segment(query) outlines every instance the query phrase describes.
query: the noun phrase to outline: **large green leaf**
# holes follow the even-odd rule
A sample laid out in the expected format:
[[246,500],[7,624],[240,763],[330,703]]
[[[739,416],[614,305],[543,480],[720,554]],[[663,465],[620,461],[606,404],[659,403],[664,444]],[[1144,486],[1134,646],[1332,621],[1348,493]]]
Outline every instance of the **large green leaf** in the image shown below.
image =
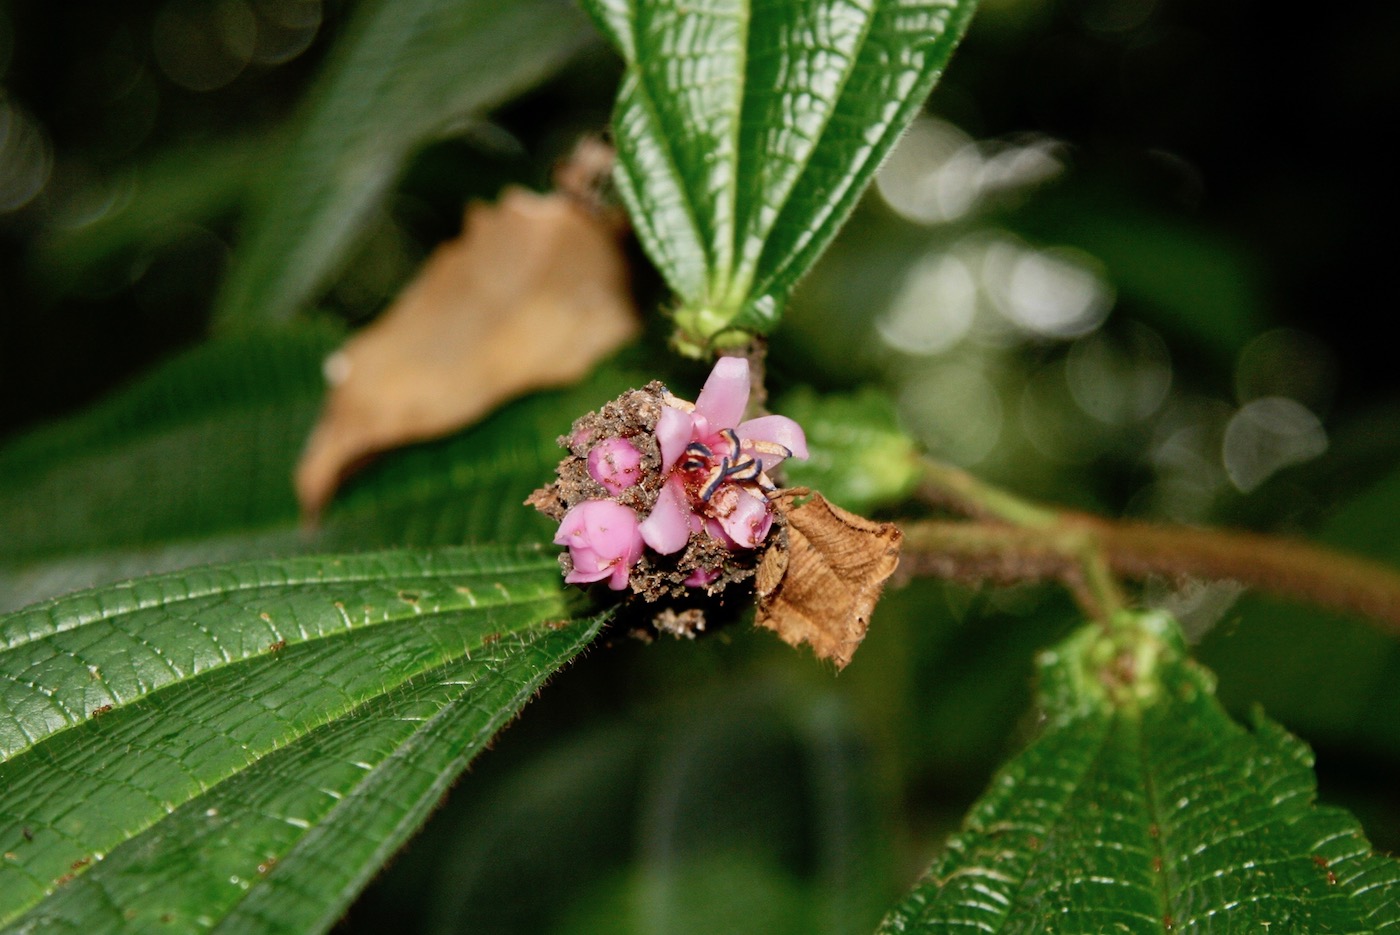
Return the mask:
[[1370,932],[1400,930],[1400,862],[1374,854],[1354,819],[1339,809],[1316,806],[1311,754],[1304,744],[1260,715],[1251,731],[1230,720],[1214,697],[1212,676],[1187,659],[1178,629],[1165,615],[1125,616],[1111,636],[1096,626],[1083,630],[1040,659],[1045,733],[1003,768],[928,876],[883,923],[882,933],[944,932],[955,928],[996,932],[1227,931]]
[[118,395],[83,414],[17,439],[0,453],[0,611],[65,591],[204,562],[372,547],[523,541],[547,538],[548,522],[521,502],[530,491],[549,479],[561,453],[555,441],[574,417],[651,377],[617,365],[606,366],[575,387],[536,394],[507,405],[481,423],[444,440],[389,454],[353,481],[314,533],[300,530],[290,476],[318,409],[323,391],[320,362],[338,338],[333,332],[297,328],[257,337],[230,337],[196,349],[171,361]]
[[290,319],[336,269],[411,155],[420,146],[550,74],[592,37],[586,23],[569,0],[379,0],[362,5],[329,66],[308,98],[300,130],[289,143],[284,159],[270,170],[215,311],[225,327]]
[[119,546],[141,546],[231,530],[256,531],[296,519],[296,506],[290,483],[290,470],[318,409],[323,388],[319,363],[337,339],[330,331],[296,331],[272,340],[240,338],[203,346],[173,360],[148,377],[86,413],[22,437],[0,451],[0,521],[7,533],[0,541],[0,564]]
[[975,4],[972,0],[864,0],[852,4],[822,0],[714,0],[701,4],[668,0],[587,0],[586,5],[629,65],[613,117],[619,159],[616,178],[642,242],[682,301],[677,323],[693,340],[707,340],[731,325],[765,332],[776,322],[788,292],[830,241],[885,155],[923,103],[964,32]]
[[239,931],[303,933],[326,929],[354,894],[420,823],[463,767],[549,676],[595,636],[603,619],[572,623],[554,554],[536,548],[387,553],[235,565],[139,581],[69,597],[0,618],[0,924],[11,930],[181,932],[221,926]]

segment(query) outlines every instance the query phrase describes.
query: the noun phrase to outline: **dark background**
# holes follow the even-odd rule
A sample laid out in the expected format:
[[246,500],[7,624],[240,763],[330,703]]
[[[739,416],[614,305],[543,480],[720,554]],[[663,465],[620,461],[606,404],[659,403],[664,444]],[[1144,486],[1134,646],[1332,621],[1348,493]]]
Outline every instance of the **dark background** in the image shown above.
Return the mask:
[[[1394,304],[1395,149],[1387,137],[1400,103],[1400,8],[1384,2],[1351,3],[1336,15],[1284,15],[1275,4],[1163,0],[1002,1],[985,3],[933,103],[976,136],[1038,130],[1072,144],[1076,168],[1143,206],[1237,238],[1256,256],[1273,322],[1308,328],[1334,350],[1346,375],[1338,387],[1340,409],[1352,410],[1394,389],[1388,344],[1375,340],[1371,324]],[[237,235],[237,211],[214,212],[194,238],[176,230],[98,281],[59,289],[34,269],[33,245],[63,221],[85,189],[176,148],[263,130],[289,114],[352,4],[333,1],[319,6],[320,25],[305,51],[280,64],[252,64],[215,91],[194,91],[171,80],[153,54],[153,25],[164,2],[0,3],[0,94],[41,129],[54,153],[50,182],[25,207],[0,214],[0,434],[73,409],[202,334],[215,280]],[[578,105],[577,88],[541,90],[502,117],[513,131],[561,119],[560,107]],[[532,167],[506,157],[504,174],[530,175]],[[440,219],[419,217],[416,233],[431,238]]]

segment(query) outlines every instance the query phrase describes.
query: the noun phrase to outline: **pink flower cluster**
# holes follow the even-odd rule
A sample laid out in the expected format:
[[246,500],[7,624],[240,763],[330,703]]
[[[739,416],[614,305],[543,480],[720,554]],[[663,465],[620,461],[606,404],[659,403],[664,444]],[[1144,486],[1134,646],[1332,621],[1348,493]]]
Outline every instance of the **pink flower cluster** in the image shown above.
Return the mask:
[[[666,394],[654,434],[660,452],[662,485],[649,515],[642,519],[631,508],[610,499],[584,500],[565,513],[554,541],[569,548],[573,568],[564,579],[572,584],[606,580],[616,591],[627,587],[631,568],[640,560],[645,546],[662,555],[678,553],[696,535],[707,535],[732,550],[757,548],[766,539],[773,522],[773,508],[766,495],[775,487],[766,472],[789,456],[804,459],[808,456],[804,432],[794,420],[776,414],[740,422],[750,393],[749,365],[744,358],[724,357],[717,362],[694,404]],[[588,452],[587,473],[614,497],[642,481],[642,453],[625,438],[604,438]],[[698,569],[684,583],[690,586],[705,586],[720,575],[719,569]]]

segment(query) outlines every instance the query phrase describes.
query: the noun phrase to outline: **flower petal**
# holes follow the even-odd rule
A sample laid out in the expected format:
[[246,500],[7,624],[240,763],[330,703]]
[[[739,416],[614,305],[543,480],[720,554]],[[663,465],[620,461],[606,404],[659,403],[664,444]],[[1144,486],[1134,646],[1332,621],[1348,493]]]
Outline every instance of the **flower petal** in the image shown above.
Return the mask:
[[736,504],[730,512],[719,518],[720,525],[732,540],[741,548],[749,549],[757,547],[766,537],[771,527],[773,520],[771,507],[767,500],[740,488]]
[[589,517],[590,546],[605,558],[623,558],[631,565],[640,557],[642,546],[637,516],[632,509],[610,501],[589,501],[597,505]]
[[662,458],[661,470],[663,474],[670,470],[692,440],[694,433],[694,417],[689,413],[667,406],[663,406],[655,431]]
[[616,561],[612,566],[608,584],[612,590],[624,590],[628,585],[630,578],[630,564],[622,561]]
[[[809,455],[804,431],[795,420],[782,415],[769,415],[746,421],[738,425],[736,431],[741,440],[772,442],[781,445],[792,452],[792,457],[805,461]],[[755,452],[765,470],[784,460],[779,456],[767,453]]]
[[610,575],[614,572],[613,568],[606,566],[584,569],[576,563],[574,569],[564,576],[565,583],[580,584],[592,583]]
[[583,504],[578,504],[565,514],[553,539],[554,544],[561,545],[583,545],[585,541],[585,517],[586,511],[579,509]]
[[704,523],[704,527],[707,533],[714,539],[721,542],[728,548],[732,550],[740,548],[738,544],[724,529],[719,520],[712,517],[706,517]]
[[640,524],[639,529],[642,540],[655,551],[663,555],[672,554],[683,548],[688,543],[691,533],[693,515],[680,478],[673,475],[662,488],[651,514]]
[[716,363],[696,401],[696,413],[704,417],[715,431],[735,426],[742,417],[747,404],[750,391],[749,363],[746,358],[732,357],[722,357]]

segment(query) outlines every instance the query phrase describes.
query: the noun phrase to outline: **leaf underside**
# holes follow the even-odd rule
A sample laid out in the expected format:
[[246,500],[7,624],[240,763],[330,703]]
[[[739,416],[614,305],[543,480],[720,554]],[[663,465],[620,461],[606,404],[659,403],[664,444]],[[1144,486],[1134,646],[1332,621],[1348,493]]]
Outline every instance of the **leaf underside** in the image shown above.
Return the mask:
[[588,0],[585,5],[622,54],[628,65],[613,117],[618,153],[617,182],[642,242],[688,310],[708,309],[714,328],[728,324],[759,331],[771,329],[788,293],[833,237],[897,138],[923,104],[966,28],[975,4],[969,0],[712,0],[708,2]]
[[1140,697],[1115,700],[1093,684],[1108,668],[1075,674],[1087,636],[1082,633],[1042,659],[1042,706],[1051,720],[1042,735],[1002,770],[926,878],[884,922],[881,933],[984,932],[1115,932],[1209,931],[1366,932],[1400,931],[1400,862],[1374,854],[1354,818],[1340,809],[1317,806],[1311,753],[1303,743],[1260,715],[1250,730],[1230,720],[1214,697],[1212,676],[1187,659],[1171,625],[1151,673],[1139,674]]
[[461,770],[549,676],[596,636],[602,617],[570,624],[554,554],[536,549],[459,549],[239,564],[148,579],[67,597],[0,618],[0,924],[5,930],[313,932],[327,928],[364,883],[422,821]]

